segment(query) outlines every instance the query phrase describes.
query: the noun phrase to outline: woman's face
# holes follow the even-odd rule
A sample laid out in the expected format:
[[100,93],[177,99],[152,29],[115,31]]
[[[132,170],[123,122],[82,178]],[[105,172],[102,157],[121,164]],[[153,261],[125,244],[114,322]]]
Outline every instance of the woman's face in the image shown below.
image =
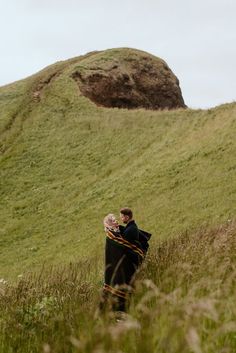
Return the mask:
[[116,216],[109,216],[105,218],[104,222],[104,226],[106,226],[116,228],[119,226],[118,222],[115,217]]
[[117,220],[114,218],[112,218],[111,221],[111,226],[115,227],[119,227],[117,226],[119,225]]

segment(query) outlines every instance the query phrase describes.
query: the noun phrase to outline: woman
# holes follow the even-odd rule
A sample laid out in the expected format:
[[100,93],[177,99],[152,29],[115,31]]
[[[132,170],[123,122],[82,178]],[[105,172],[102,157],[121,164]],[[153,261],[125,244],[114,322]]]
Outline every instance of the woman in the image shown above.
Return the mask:
[[122,235],[123,226],[119,226],[118,222],[113,214],[108,214],[104,219],[104,225],[106,236],[105,259],[105,281],[103,289],[103,294],[100,306],[103,310],[109,302],[113,311],[125,311],[128,297],[131,292],[135,273],[142,262],[146,252],[142,246],[141,242],[137,242],[133,243],[124,239]]

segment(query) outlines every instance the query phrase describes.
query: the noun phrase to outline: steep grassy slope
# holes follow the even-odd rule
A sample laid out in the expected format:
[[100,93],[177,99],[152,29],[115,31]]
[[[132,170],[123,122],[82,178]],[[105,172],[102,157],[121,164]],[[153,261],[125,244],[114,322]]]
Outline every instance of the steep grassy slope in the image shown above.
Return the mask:
[[236,213],[236,159],[236,104],[231,104],[205,111],[182,110],[153,112],[140,109],[135,111],[99,108],[80,94],[76,83],[71,76],[76,67],[81,64],[81,57],[58,63],[27,79],[0,89],[1,167],[0,211],[0,277],[13,278],[26,270],[37,268],[44,262],[51,263],[67,262],[95,256],[102,259],[104,241],[102,223],[103,216],[109,212],[117,213],[120,207],[127,205],[133,208],[139,225],[153,233],[153,248],[156,241],[203,225],[215,225],[234,217]]

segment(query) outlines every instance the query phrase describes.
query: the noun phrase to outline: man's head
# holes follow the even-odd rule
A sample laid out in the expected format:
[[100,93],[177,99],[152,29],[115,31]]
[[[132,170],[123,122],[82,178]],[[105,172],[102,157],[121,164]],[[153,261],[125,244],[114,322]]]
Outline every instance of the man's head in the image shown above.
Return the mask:
[[120,209],[120,217],[121,221],[125,224],[128,224],[133,218],[133,213],[131,209],[127,207]]

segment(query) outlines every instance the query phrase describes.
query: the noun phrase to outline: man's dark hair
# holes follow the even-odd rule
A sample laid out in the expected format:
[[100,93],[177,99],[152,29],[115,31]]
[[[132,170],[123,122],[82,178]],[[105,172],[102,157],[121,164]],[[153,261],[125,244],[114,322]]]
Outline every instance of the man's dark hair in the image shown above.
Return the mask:
[[124,215],[129,217],[131,220],[133,217],[133,213],[131,209],[127,207],[123,207],[125,208],[121,208],[120,213]]

